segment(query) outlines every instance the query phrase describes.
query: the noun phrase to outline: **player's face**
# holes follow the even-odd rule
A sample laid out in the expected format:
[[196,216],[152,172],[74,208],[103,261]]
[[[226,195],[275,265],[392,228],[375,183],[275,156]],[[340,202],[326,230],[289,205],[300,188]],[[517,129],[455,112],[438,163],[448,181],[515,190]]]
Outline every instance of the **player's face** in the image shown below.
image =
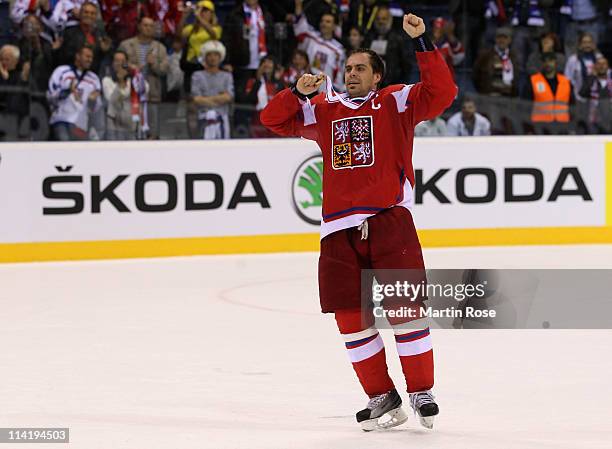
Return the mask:
[[351,98],[366,96],[368,92],[375,89],[377,84],[381,80],[381,75],[373,72],[369,55],[365,53],[357,53],[350,56],[347,61],[345,67],[345,74],[344,76],[347,92]]

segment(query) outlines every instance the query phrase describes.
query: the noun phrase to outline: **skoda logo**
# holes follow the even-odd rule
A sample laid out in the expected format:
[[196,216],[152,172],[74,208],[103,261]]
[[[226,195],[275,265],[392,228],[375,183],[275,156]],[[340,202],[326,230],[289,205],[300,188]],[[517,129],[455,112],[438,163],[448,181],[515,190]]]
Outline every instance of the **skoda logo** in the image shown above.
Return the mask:
[[300,164],[294,175],[292,185],[292,198],[294,207],[298,215],[305,221],[310,224],[317,225],[321,224],[323,191],[322,192],[323,172],[323,159],[321,155],[316,155],[310,157]]

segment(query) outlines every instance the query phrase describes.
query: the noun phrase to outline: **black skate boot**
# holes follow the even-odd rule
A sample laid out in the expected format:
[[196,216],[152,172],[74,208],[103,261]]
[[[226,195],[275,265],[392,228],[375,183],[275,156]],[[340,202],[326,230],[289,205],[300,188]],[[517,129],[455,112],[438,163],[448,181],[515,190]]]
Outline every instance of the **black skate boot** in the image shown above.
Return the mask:
[[375,397],[370,400],[366,408],[358,412],[356,415],[357,422],[360,423],[364,431],[381,430],[397,426],[403,424],[409,418],[401,406],[402,402],[401,398],[395,389],[389,392]]
[[439,409],[430,390],[418,392],[409,394],[411,406],[417,416],[418,414],[421,425],[429,429],[433,428],[434,417],[439,413]]

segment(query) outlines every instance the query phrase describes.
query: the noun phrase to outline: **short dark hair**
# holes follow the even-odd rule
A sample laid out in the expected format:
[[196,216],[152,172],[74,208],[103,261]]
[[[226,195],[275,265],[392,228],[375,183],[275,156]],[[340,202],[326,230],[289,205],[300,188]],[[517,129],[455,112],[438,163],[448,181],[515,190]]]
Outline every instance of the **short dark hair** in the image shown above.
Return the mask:
[[297,55],[299,55],[303,57],[306,61],[309,66],[310,63],[308,53],[303,50],[299,49],[296,48],[293,52],[292,55],[291,60]]
[[127,52],[123,50],[119,49],[113,53],[113,57],[118,54],[123,54],[126,60],[127,62],[129,58]]
[[334,21],[335,24],[338,24],[338,17],[333,13],[329,11],[327,12],[323,12],[325,13],[321,14],[319,21],[324,17],[322,16],[328,15],[332,17]]
[[99,9],[97,4],[92,1],[86,0],[88,1],[83,2],[80,8],[81,10],[86,6],[91,6],[95,8],[97,10]]
[[76,54],[80,53],[84,50],[87,49],[91,51],[93,52],[91,53],[95,53],[95,49],[91,44],[87,43],[86,43],[78,47]]
[[469,95],[465,95],[462,100],[461,103],[462,108],[466,103],[472,103],[476,106],[477,106],[476,101],[474,96]]
[[378,83],[382,82],[385,76],[385,65],[384,61],[379,54],[372,50],[367,48],[360,48],[353,50],[349,51],[346,60],[351,56],[355,54],[361,53],[369,55],[370,63],[372,67],[373,73],[377,73],[381,75],[381,81]]
[[258,66],[261,67],[261,66],[264,62],[268,60],[271,61],[276,67],[276,62],[275,58],[271,55],[269,54],[267,54],[260,58]]

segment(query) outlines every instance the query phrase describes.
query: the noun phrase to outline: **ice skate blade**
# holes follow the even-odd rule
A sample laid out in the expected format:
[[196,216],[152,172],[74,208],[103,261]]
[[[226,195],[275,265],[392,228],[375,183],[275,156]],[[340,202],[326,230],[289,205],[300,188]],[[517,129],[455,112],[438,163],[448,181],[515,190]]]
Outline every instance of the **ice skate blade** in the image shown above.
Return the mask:
[[392,410],[391,410],[383,415],[381,417],[364,421],[361,422],[362,430],[366,432],[377,430],[385,430],[394,427],[398,426],[404,423],[408,420],[408,416],[401,406],[397,408]]
[[433,429],[433,427],[435,415],[433,416],[423,417],[419,416],[419,419],[422,426],[428,429]]

